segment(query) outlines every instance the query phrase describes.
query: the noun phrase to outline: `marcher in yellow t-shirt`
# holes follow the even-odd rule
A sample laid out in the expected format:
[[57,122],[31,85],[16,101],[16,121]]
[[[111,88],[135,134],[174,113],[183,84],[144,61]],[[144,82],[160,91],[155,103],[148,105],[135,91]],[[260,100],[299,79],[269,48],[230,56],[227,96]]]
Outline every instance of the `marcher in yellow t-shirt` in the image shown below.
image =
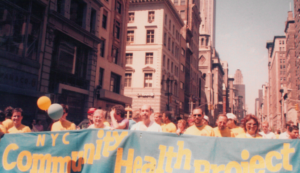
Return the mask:
[[10,119],[6,119],[2,122],[3,126],[7,129],[11,129],[9,128],[13,127],[13,121]]
[[245,133],[244,129],[238,126],[237,125],[238,121],[236,115],[235,115],[232,113],[227,113],[226,115],[228,120],[227,122],[227,126],[230,130],[231,128],[231,130],[234,135],[235,136],[239,136],[237,135],[241,134]]
[[207,125],[203,125],[202,122],[202,118],[203,120],[204,115],[201,108],[199,107],[198,107],[193,110],[192,115],[194,118],[194,123],[196,123],[185,130],[184,134],[194,135],[203,136],[214,136],[214,135],[213,131],[211,127]]
[[13,128],[12,126],[9,130],[8,128],[8,133],[22,133],[31,132],[31,129],[29,127],[22,124],[21,123],[21,122],[23,118],[22,113],[22,109],[20,108],[15,108],[14,110],[13,108],[12,114]]
[[5,119],[5,115],[3,111],[0,110],[0,137],[3,136],[6,132],[7,134],[7,131],[3,124],[2,123]]
[[164,123],[164,124],[161,125],[162,130],[163,132],[176,133],[177,128],[176,128],[175,124],[171,122],[171,120],[172,114],[169,112],[165,112],[164,114],[163,112],[162,119]]
[[258,129],[259,123],[256,116],[252,115],[247,115],[244,119],[243,124],[245,133],[239,134],[239,135],[235,137],[238,138],[261,138],[263,137],[259,134],[258,133]]
[[63,108],[64,114],[62,116],[57,122],[53,123],[52,128],[51,126],[51,131],[57,131],[70,130],[74,130],[76,129],[76,125],[73,123],[67,120],[66,118],[68,115],[68,106],[63,104],[61,104]]
[[213,128],[214,136],[217,137],[235,137],[231,130],[226,126],[227,122],[227,117],[225,115],[221,114],[218,117],[216,122],[217,126],[218,127]]

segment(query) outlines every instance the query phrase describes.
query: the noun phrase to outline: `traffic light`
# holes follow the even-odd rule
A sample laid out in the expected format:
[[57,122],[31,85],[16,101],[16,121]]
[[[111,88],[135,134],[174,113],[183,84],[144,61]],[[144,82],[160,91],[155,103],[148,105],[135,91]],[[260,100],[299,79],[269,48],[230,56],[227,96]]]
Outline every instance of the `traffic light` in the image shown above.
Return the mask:
[[295,104],[295,108],[297,112],[299,109],[299,108],[298,104]]

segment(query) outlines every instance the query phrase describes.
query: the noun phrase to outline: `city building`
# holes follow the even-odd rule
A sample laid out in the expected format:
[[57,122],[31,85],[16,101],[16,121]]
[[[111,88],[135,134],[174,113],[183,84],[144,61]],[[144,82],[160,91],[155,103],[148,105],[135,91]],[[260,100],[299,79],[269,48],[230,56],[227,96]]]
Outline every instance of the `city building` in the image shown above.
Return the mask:
[[296,105],[299,105],[298,89],[297,84],[296,69],[297,71],[296,64],[296,60],[297,62],[295,51],[295,32],[296,34],[295,26],[295,22],[292,11],[289,11],[287,20],[285,24],[286,46],[286,84],[283,88],[284,92],[285,93],[287,98],[286,97],[283,101],[284,110],[286,113],[286,121],[292,120],[295,123],[299,122],[298,121],[298,111],[295,109]]
[[[170,0],[151,1],[131,0],[129,8],[129,21],[127,27],[126,63],[125,95],[132,98],[132,109],[139,109],[144,104],[150,104],[155,112],[172,111],[175,115],[179,115],[179,110],[183,103],[179,99],[179,90],[182,90],[186,84],[179,80],[179,76],[182,71],[181,61],[183,56],[187,53],[185,47],[182,48],[180,31],[184,24],[184,23],[173,4]],[[186,72],[186,69],[182,69]]]
[[282,115],[282,107],[281,103],[282,95],[280,91],[286,84],[286,37],[284,36],[275,36],[272,42],[267,42],[266,47],[268,50],[268,59],[269,87],[269,115],[270,127],[274,129],[279,129],[283,130],[283,125],[284,119]]
[[52,103],[63,103],[69,106],[69,114],[68,119],[77,124],[86,118],[86,112],[89,107],[100,107],[108,110],[113,104],[131,104],[131,98],[123,96],[123,86],[125,74],[125,68],[124,61],[126,37],[127,28],[126,28],[128,12],[128,1],[72,0],[28,0],[30,1],[17,0],[11,1],[5,0],[0,2],[1,7],[0,11],[1,17],[0,45],[1,73],[3,77],[1,80],[0,93],[3,99],[3,105],[1,102],[1,109],[9,105],[15,107],[20,107],[24,109],[24,120],[30,123],[31,119],[36,118],[43,120],[47,119],[46,112],[38,110],[36,103],[39,96],[46,95],[51,98]]
[[240,69],[237,69],[235,73],[234,78],[233,85],[235,89],[235,94],[237,102],[236,103],[236,108],[234,113],[235,113],[238,119],[243,119],[245,115],[246,106],[245,97],[245,84],[243,82],[243,77],[242,73]]

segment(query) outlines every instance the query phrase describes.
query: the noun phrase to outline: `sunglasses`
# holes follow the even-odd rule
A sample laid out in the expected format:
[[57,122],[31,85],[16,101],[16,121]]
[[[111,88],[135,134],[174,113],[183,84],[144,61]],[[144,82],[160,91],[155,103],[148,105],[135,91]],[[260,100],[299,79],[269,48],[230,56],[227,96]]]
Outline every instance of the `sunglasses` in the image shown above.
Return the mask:
[[199,114],[195,114],[192,116],[197,117],[197,116],[200,117],[203,115]]

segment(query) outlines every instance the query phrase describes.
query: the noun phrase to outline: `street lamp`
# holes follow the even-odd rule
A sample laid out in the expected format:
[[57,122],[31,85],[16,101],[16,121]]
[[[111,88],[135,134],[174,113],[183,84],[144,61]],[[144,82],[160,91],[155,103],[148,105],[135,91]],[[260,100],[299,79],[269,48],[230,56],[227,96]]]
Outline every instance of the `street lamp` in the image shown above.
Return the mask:
[[170,98],[172,95],[172,91],[170,91],[170,84],[171,82],[171,86],[173,82],[177,80],[170,79],[169,76],[166,80],[162,79],[161,84],[163,84],[163,82],[166,82],[167,86],[167,93],[164,94],[167,96],[168,96],[167,109],[167,111],[170,111]]

